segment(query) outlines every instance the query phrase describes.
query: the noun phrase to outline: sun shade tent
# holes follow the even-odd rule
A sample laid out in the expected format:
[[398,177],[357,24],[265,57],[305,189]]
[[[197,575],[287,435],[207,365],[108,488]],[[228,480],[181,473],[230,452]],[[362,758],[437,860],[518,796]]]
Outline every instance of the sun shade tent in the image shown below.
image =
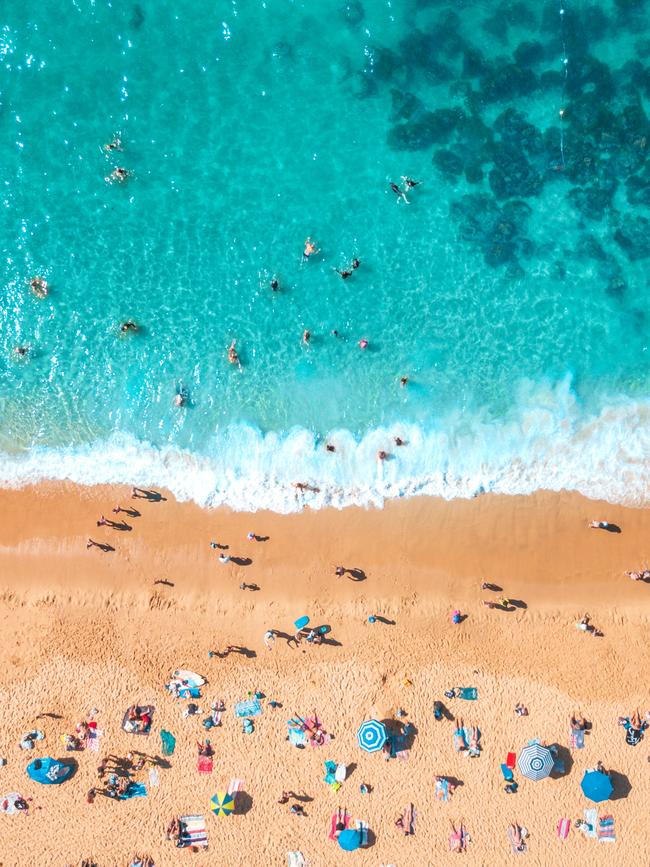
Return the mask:
[[521,774],[531,780],[537,781],[549,776],[553,768],[554,760],[551,750],[538,743],[529,743],[520,753],[517,764]]
[[36,759],[29,764],[26,769],[27,775],[33,780],[44,785],[60,784],[71,777],[75,770],[74,765],[54,759],[50,757],[44,757],[46,758]]
[[357,734],[357,740],[358,744],[364,751],[369,752],[381,751],[388,737],[387,731],[384,723],[376,720],[366,720],[359,728]]

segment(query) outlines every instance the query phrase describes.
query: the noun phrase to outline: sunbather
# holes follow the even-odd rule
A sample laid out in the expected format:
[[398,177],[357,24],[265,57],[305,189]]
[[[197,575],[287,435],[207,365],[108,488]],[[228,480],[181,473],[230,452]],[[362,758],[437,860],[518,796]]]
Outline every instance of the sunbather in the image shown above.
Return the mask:
[[480,735],[480,731],[476,725],[472,725],[465,729],[465,737],[467,744],[468,752],[470,757],[478,757],[480,754],[480,747],[479,743]]
[[527,847],[524,839],[524,835],[520,826],[513,822],[507,829],[507,835],[515,852],[525,852]]
[[452,834],[450,835],[449,842],[450,851],[459,853],[466,851],[466,843],[470,838],[461,822],[457,831],[452,821],[450,823],[452,830]]
[[455,721],[455,729],[453,737],[454,748],[458,752],[466,750],[468,746],[466,739],[466,737],[463,720],[456,718]]
[[570,723],[571,731],[581,731],[585,730],[586,726],[586,721],[584,717],[574,712],[570,719]]
[[204,742],[197,742],[198,755],[201,756],[210,757],[215,753],[211,745],[209,739]]
[[178,819],[174,817],[169,824],[166,830],[166,840],[177,840],[180,834],[180,824]]

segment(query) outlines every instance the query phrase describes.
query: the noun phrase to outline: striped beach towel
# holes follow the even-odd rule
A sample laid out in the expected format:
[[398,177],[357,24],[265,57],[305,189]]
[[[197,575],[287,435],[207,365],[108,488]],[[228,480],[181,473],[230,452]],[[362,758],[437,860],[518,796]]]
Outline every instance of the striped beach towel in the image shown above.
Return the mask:
[[104,732],[96,728],[90,727],[85,742],[85,748],[95,752],[99,752],[99,741]]
[[614,818],[610,815],[600,816],[598,823],[597,835],[600,842],[615,842],[616,838],[614,824]]
[[179,837],[179,847],[186,847],[195,846],[201,848],[208,848],[208,838],[205,817],[200,815],[188,815],[180,817],[180,823],[181,829]]

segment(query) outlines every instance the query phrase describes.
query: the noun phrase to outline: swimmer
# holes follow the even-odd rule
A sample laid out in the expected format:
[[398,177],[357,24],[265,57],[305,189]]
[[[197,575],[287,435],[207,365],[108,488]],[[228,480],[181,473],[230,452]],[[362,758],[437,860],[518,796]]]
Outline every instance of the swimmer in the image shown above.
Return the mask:
[[403,389],[408,383],[408,377],[404,376],[403,375],[400,379],[400,385]]
[[359,347],[364,350],[369,347],[369,341],[365,338],[364,338],[359,341]]
[[302,341],[305,345],[309,344],[311,337],[311,332],[308,330],[304,330],[302,337]]
[[110,153],[112,151],[123,151],[122,142],[119,136],[119,134],[115,134],[110,142],[106,143],[103,147],[103,149],[106,153]]
[[24,357],[28,355],[29,348],[24,346],[17,346],[14,350],[15,354],[20,357]]
[[350,265],[343,270],[337,268],[333,269],[340,275],[342,279],[346,279],[352,276],[354,270],[356,270],[361,264],[359,259],[354,258]]
[[401,179],[404,183],[407,190],[409,190],[413,188],[421,183],[420,181],[416,181],[410,178],[405,176],[401,176]]
[[111,183],[122,183],[126,181],[132,174],[126,169],[122,167],[116,167],[109,176],[105,178],[106,182]]
[[352,269],[355,270],[361,265],[360,261],[358,258],[354,258],[352,262]]
[[47,281],[43,278],[39,276],[36,276],[30,279],[30,286],[33,293],[39,298],[45,298],[48,294],[49,290]]
[[280,287],[279,286],[279,282],[276,276],[273,276],[270,282],[270,287],[273,292],[278,291]]
[[228,359],[231,364],[236,365],[241,369],[242,365],[237,352],[235,349],[235,340],[233,340],[228,350]]
[[186,404],[186,396],[184,392],[180,392],[175,395],[174,400],[174,405],[177,407],[184,407]]
[[138,324],[131,320],[128,320],[120,324],[120,331],[125,334],[129,332],[137,332],[139,329]]
[[394,437],[394,442],[396,446],[400,447],[406,445],[405,441],[398,436]]
[[334,270],[340,275],[342,279],[346,279],[350,277],[351,276],[353,272],[350,270],[344,269],[346,270],[340,270],[336,268]]
[[338,330],[335,329],[331,331],[331,335],[338,338],[339,334]]
[[377,457],[378,461],[382,462],[389,458],[388,452],[381,450],[377,452]]
[[317,249],[314,243],[310,237],[307,237],[304,243],[303,258],[306,260],[310,258],[310,257],[319,253],[321,249]]
[[336,451],[335,447],[333,444],[327,443],[325,447],[327,452],[328,452],[332,453]]
[[406,204],[410,204],[408,200],[405,193],[393,182],[391,182],[390,185],[391,190],[395,193],[397,197],[397,201],[403,200]]

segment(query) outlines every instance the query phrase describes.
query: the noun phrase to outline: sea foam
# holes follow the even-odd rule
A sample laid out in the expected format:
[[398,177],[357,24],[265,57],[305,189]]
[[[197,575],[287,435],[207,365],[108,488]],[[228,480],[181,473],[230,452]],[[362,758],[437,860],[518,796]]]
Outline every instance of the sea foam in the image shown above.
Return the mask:
[[[528,494],[538,489],[578,491],[589,497],[634,505],[646,504],[650,498],[650,402],[636,402],[621,398],[590,414],[580,407],[568,379],[553,388],[522,382],[516,406],[501,420],[463,413],[443,418],[436,427],[426,430],[415,424],[399,424],[372,430],[358,438],[345,430],[332,431],[326,439],[298,427],[283,434],[264,432],[245,424],[232,425],[215,433],[204,453],[198,454],[172,446],[156,447],[123,433],[114,433],[105,440],[71,448],[34,447],[17,455],[0,454],[0,484],[12,488],[43,480],[67,480],[82,484],[130,484],[165,487],[180,500],[192,500],[205,507],[224,505],[236,510],[269,509],[283,514],[308,507],[382,506],[386,499],[419,495],[468,498],[487,491],[504,494]],[[379,449],[390,453],[383,463],[377,459]],[[300,492],[293,484],[299,482],[311,487]],[[334,454],[325,449],[326,441],[336,446]],[[406,443],[400,447],[393,444],[396,435]]]

